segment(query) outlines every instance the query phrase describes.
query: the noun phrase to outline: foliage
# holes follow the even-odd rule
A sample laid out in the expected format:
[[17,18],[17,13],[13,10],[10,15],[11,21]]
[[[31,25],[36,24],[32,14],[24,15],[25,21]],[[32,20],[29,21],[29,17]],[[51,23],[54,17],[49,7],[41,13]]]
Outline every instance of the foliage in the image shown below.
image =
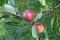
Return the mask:
[[[8,1],[11,2],[12,0],[0,0],[0,40],[35,40],[37,39],[32,36],[34,35],[38,35],[35,37],[39,37],[39,40],[60,40],[60,7],[57,7],[58,4],[60,4],[60,0],[45,0],[46,3],[44,7],[44,3],[42,2],[39,1],[41,0],[16,0],[12,1],[15,3],[8,3]],[[30,23],[31,22],[27,22],[23,19],[22,14],[23,14],[25,10],[28,10],[26,9],[30,9],[34,11],[35,16],[32,21],[32,22],[36,22],[34,23],[38,22],[42,22],[44,24],[44,28],[45,28],[43,32],[39,34],[32,34],[32,30],[33,28],[33,31],[37,33],[34,28],[35,28],[35,24],[32,28],[32,24],[31,26]],[[4,5],[6,5],[6,3],[9,7],[10,5],[10,8],[6,6],[4,9]],[[45,15],[46,14],[48,15]]]

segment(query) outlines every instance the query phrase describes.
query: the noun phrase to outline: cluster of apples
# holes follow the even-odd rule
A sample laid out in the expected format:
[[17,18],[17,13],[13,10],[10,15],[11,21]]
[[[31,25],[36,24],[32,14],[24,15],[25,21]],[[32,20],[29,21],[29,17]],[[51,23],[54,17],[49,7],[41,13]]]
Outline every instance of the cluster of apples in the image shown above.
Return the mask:
[[[32,20],[34,17],[34,12],[31,10],[25,10],[24,14],[23,12],[23,17],[25,21],[32,21]],[[40,22],[39,22],[35,24],[37,32],[39,33],[43,33],[42,32],[44,28],[43,24]]]

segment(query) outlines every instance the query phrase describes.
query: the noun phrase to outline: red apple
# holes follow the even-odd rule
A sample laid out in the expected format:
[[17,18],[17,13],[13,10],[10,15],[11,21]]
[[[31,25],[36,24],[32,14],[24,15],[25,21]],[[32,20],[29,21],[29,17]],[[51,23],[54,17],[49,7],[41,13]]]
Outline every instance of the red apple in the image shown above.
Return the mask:
[[36,23],[36,29],[38,33],[42,33],[44,28],[44,25],[41,23]]
[[27,10],[23,13],[23,17],[25,21],[31,21],[32,20],[34,16],[34,12],[31,10]]

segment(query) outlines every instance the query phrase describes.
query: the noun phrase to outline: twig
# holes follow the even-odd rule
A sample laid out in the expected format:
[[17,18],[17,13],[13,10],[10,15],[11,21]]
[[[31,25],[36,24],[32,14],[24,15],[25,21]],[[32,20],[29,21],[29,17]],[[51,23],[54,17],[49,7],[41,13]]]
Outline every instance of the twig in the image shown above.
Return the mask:
[[56,8],[60,7],[60,5],[59,3],[57,6],[54,7]]
[[48,14],[54,10],[52,9],[48,10],[44,12],[43,11],[43,16],[47,15]]
[[[6,15],[10,16],[10,15],[22,17],[22,14],[15,14],[17,15],[13,14],[2,14],[1,12],[0,16],[5,16]],[[46,10],[48,11],[43,12],[43,16],[47,15],[48,14],[54,10],[52,9],[50,10]],[[24,30],[22,29],[29,27],[27,26],[31,25],[32,22],[27,23],[30,24],[23,27],[21,27],[17,30],[21,30],[19,29]],[[54,7],[56,8],[60,7],[60,5],[59,3],[57,6]]]
[[[44,12],[42,13],[44,13],[43,16],[47,15],[48,14],[54,10],[54,9],[50,9]],[[60,7],[60,5],[59,3],[56,7],[55,5],[55,10],[56,8]]]
[[[22,17],[22,14],[13,14],[7,13],[9,14],[0,13],[0,16],[5,16],[6,15],[10,16],[10,15]],[[44,12],[42,13],[44,13],[43,16],[48,14],[49,13],[53,11],[53,9],[50,9]],[[60,5],[59,3],[57,6],[54,7],[56,8],[60,7]]]
[[[44,12],[43,11],[43,16],[47,15],[48,14],[53,11],[53,9],[49,9],[51,10],[48,10]],[[29,25],[27,25],[19,29],[23,29],[26,28],[30,25],[31,25],[32,22],[29,22]],[[56,8],[60,7],[60,5],[59,3],[57,6],[54,7]]]
[[22,17],[22,14],[15,14],[7,13],[9,14],[1,13],[0,12],[0,17],[5,16],[13,16],[17,17],[15,16]]

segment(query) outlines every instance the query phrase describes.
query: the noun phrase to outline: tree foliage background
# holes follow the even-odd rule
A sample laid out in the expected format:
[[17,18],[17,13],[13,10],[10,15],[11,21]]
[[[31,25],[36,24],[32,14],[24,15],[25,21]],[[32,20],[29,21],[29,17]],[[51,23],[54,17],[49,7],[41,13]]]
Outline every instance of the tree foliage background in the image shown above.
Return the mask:
[[[18,11],[17,14],[23,14],[25,10],[30,9],[33,10],[35,14],[35,16],[41,12],[44,12],[49,9],[48,8],[50,9],[53,9],[53,11],[52,12],[49,12],[50,13],[44,16],[42,16],[42,18],[40,19],[37,22],[39,21],[39,22],[42,22],[44,24],[44,27],[46,27],[47,30],[48,36],[49,37],[49,40],[60,40],[60,7],[58,7],[56,9],[54,7],[57,6],[58,4],[60,4],[60,0],[46,0],[46,2],[48,6],[48,8],[46,9],[46,7],[41,5],[40,1],[39,0],[14,0],[15,3],[15,8],[18,8]],[[33,40],[34,38],[32,37],[32,33],[31,34],[32,26],[31,25],[27,27],[26,29],[25,26],[28,23],[22,17],[14,15],[11,14],[11,15],[4,15],[4,14],[10,14],[10,13],[3,11],[3,5],[8,3],[8,0],[0,0],[0,13],[1,15],[0,15],[0,40]],[[39,38],[40,40],[45,40],[45,36],[44,33],[39,34]],[[2,15],[3,15],[3,16]],[[47,39],[46,40],[47,40]]]

